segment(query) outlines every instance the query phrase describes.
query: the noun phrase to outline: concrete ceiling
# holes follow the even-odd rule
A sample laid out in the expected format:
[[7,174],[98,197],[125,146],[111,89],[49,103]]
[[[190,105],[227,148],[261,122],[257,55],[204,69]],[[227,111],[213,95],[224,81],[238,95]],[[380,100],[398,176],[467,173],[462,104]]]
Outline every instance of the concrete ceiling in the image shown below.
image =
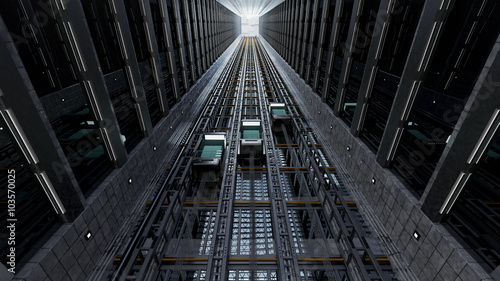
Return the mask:
[[260,16],[266,13],[273,8],[286,0],[216,0],[235,13],[240,16]]

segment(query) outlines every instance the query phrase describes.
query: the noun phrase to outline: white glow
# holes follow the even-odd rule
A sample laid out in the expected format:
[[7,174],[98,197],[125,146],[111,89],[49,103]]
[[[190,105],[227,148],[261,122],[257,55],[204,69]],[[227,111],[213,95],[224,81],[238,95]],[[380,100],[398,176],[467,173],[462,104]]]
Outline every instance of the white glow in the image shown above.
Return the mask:
[[117,159],[116,155],[111,143],[109,136],[109,134],[106,128],[100,128],[101,133],[104,139],[104,143],[107,149],[110,153],[111,162],[112,161],[116,161]]
[[283,103],[270,103],[269,106],[270,108],[275,107],[283,107],[286,105]]
[[258,36],[259,34],[259,16],[257,15],[242,15],[241,20],[241,34],[245,36]]
[[204,135],[204,139],[207,140],[224,140],[225,142],[225,135],[220,134],[216,135],[215,134],[213,135]]
[[[31,145],[28,141],[24,131],[20,129],[21,127],[13,113],[11,109],[5,110],[6,116],[0,113],[5,121],[10,130],[14,135],[16,141],[26,157],[27,161],[31,164],[31,163],[38,164],[39,160],[36,155]],[[13,129],[11,126],[12,123]]]
[[70,45],[74,53],[76,54],[78,67],[79,67],[80,71],[86,71],[86,67],[80,50],[71,24],[70,22],[64,22],[64,27],[68,36],[70,39]]
[[471,175],[471,173],[467,174],[467,175],[463,172],[462,171],[453,186],[445,201],[445,202],[440,209],[439,213],[442,214],[448,214],[451,209],[455,203],[463,188],[468,181]]
[[[474,158],[475,160],[476,158],[475,162],[477,163],[486,149],[486,148],[493,137],[500,124],[499,120],[498,118],[500,114],[500,110],[496,109],[494,112],[482,134],[479,140],[476,144],[472,152],[467,161],[468,165],[469,163],[470,165]],[[489,139],[487,140],[486,141],[486,136],[490,133],[493,128],[493,132],[490,135]],[[478,152],[481,146],[483,146],[482,150],[479,154]]]
[[142,131],[146,131],[146,127],[143,114],[141,109],[140,105],[136,103],[137,104],[134,104],[135,107],[139,118],[140,120],[140,124]]
[[242,127],[243,126],[260,126],[260,121],[243,121]]
[[387,159],[387,161],[392,161],[395,155],[397,147],[401,138],[404,129],[402,128],[398,128],[392,143],[390,149]]
[[252,1],[244,0],[216,0],[220,3],[236,14],[240,16],[251,15],[255,15],[260,16],[266,13],[284,1],[285,0],[250,0]]
[[57,214],[64,214],[66,211],[59,197],[47,176],[45,172],[41,172],[40,174],[36,174],[35,172],[35,175],[41,184],[46,194],[49,198],[49,200],[54,208]]
[[250,0],[252,1],[244,0],[216,0],[221,4],[236,14],[241,17],[241,32],[243,36],[259,36],[259,16],[263,15],[284,1],[285,0]]
[[94,92],[94,90],[92,84],[90,80],[85,80],[83,83],[86,90],[88,94],[90,94],[91,99],[91,103],[90,103],[96,115],[96,119],[100,121],[101,119],[102,121],[102,115],[99,108],[97,104],[96,96]]

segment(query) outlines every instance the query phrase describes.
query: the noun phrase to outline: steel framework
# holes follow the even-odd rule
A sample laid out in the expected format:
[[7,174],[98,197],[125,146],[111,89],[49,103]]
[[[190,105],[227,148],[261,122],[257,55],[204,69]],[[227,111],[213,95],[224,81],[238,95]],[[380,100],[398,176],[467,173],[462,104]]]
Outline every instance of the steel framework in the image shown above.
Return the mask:
[[[177,157],[167,169],[165,180],[151,200],[145,203],[145,211],[129,239],[113,262],[113,274],[107,277],[113,280],[391,280],[394,274],[380,243],[364,222],[351,196],[347,193],[326,152],[307,123],[297,103],[270,59],[258,38],[245,36],[209,95],[197,120],[183,140]],[[193,173],[192,165],[205,134],[225,132],[226,146],[222,152],[220,169],[215,178]],[[260,120],[263,147],[262,156],[255,153],[238,157],[243,130],[241,125],[244,120]],[[287,121],[274,120],[269,103],[279,103],[284,105]]]

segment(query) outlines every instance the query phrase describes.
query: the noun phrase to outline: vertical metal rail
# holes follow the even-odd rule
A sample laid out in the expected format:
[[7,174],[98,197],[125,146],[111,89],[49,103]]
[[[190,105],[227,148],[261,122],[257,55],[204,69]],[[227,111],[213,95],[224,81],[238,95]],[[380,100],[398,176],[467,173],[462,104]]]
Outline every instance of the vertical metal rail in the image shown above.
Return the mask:
[[[123,251],[123,255],[115,259],[118,263],[117,268],[112,275],[111,280],[130,280],[129,272],[137,261],[143,261],[137,274],[133,279],[138,278],[147,274],[146,268],[154,267],[159,264],[158,252],[162,251],[161,247],[170,236],[165,234],[168,217],[173,213],[173,202],[181,202],[178,191],[172,193],[171,189],[176,175],[184,158],[184,152],[188,146],[183,146],[174,162],[172,170],[168,175],[165,181],[156,193],[156,195],[134,234],[125,246]],[[160,213],[166,200],[172,202],[162,220],[154,225],[159,229],[154,235],[155,237],[154,242],[147,249],[139,242],[145,242],[146,238],[151,235],[151,231],[154,223],[158,220]],[[195,133],[201,133],[195,128],[203,127],[206,122],[207,116],[211,116],[213,111],[213,107],[207,105],[202,111],[201,116],[205,118],[198,118],[192,129],[184,139],[190,140]],[[235,53],[228,63],[225,70],[218,83],[224,83],[229,74],[234,61],[238,53]],[[206,104],[217,104],[221,100],[219,95],[210,95]],[[147,252],[146,258],[138,255],[142,252]]]
[[[229,85],[233,80],[234,76],[235,65],[241,62],[243,54],[242,48],[237,53],[237,54],[234,60],[228,65],[228,69],[220,79],[212,91],[212,99],[205,104],[205,109],[200,118],[201,121],[194,132],[198,135],[198,138],[191,138],[187,146],[190,149],[194,149],[197,143],[204,133],[209,131],[219,108],[222,106],[225,99],[224,95]],[[190,235],[194,225],[200,205],[198,201],[194,201],[193,207],[187,210],[186,217],[182,225],[179,238],[182,238]],[[184,251],[181,244],[177,243],[176,248],[178,253],[174,268],[172,271],[172,276],[170,280],[174,281],[178,279],[185,260],[184,257]],[[244,46],[244,39],[243,42],[240,46]],[[191,155],[194,153],[189,153],[186,155]]]
[[207,270],[207,280],[227,280],[227,265],[229,244],[231,240],[230,231],[230,222],[232,218],[233,202],[233,196],[236,179],[237,157],[237,153],[239,138],[239,132],[244,85],[239,78],[244,76],[248,52],[246,51],[248,43],[248,38],[244,38],[241,54],[238,63],[238,71],[233,82],[238,82],[239,87],[233,112],[233,120],[228,140],[229,144],[228,154],[222,182],[221,195],[219,201],[217,213],[218,219],[215,225],[215,234],[212,241],[213,248],[210,252]]
[[[280,275],[283,280],[300,280],[300,275],[295,248],[292,242],[292,238],[290,234],[290,225],[286,203],[284,199],[279,170],[279,156],[274,144],[271,125],[269,117],[267,98],[265,94],[263,83],[264,75],[263,71],[265,61],[262,60],[261,55],[262,49],[256,47],[255,55],[257,62],[256,66],[258,79],[258,91],[260,110],[264,128],[264,140],[266,152],[268,182],[271,198],[271,206],[272,218],[274,222],[274,227],[273,227],[277,249],[278,257],[278,266]],[[257,39],[255,37],[255,46],[260,47]]]
[[[279,194],[279,197],[275,199],[273,206],[281,206],[276,210],[278,214],[284,218],[283,226],[287,227],[279,230],[283,232],[282,236],[288,236],[288,241],[293,256],[291,256],[294,266],[286,271],[292,271],[295,270],[295,274],[290,275],[300,279],[300,274],[294,247],[289,233],[290,228],[288,216],[288,209],[285,201],[283,200],[284,196],[282,195],[283,187],[281,183],[279,172],[279,168],[277,164],[279,157],[278,153],[271,138],[268,144],[268,159],[273,162],[273,167],[270,165],[269,169],[273,172],[272,176],[276,177],[276,183],[273,178],[272,188],[273,192],[277,195]],[[258,54],[261,71],[265,71],[272,85],[276,90],[277,94],[283,86],[271,70],[268,59],[267,61],[262,47],[259,43],[259,50]],[[321,231],[319,229],[320,222],[317,214],[313,209],[309,201],[306,200],[306,209],[309,215],[313,232],[317,238],[322,237],[324,242],[326,240],[325,234]],[[266,104],[266,101],[261,90],[262,101],[260,105],[264,107],[263,118],[267,119],[269,115]],[[330,271],[334,271],[333,267],[329,260],[326,258],[322,260],[325,268]],[[328,280],[334,280],[333,276],[328,275]],[[288,138],[287,145],[290,147],[291,142]],[[270,130],[270,125],[268,120],[267,124]],[[292,105],[289,100],[286,104]],[[283,99],[283,94],[279,99]],[[327,249],[328,252],[331,252]]]
[[[328,206],[333,212],[334,217],[339,229],[339,233],[336,239],[343,248],[344,261],[347,267],[351,269],[351,273],[354,279],[367,280],[387,280],[387,276],[380,265],[377,258],[373,253],[367,241],[364,239],[361,228],[348,206],[347,201],[338,189],[336,185],[331,184],[335,182],[327,168],[326,173],[330,183],[328,185],[323,177],[318,177],[319,183],[315,187],[323,206]],[[308,145],[308,140],[311,132],[305,121],[300,115],[295,104],[292,100],[285,85],[283,83],[281,77],[272,63],[267,53],[263,52],[265,59],[268,63],[275,83],[280,85],[278,93],[293,114],[293,122],[299,131],[299,147],[306,151],[307,157],[319,155],[318,146],[311,141]],[[309,162],[308,170],[315,171],[316,174],[320,174],[318,164],[321,163],[323,167],[328,167],[322,158],[318,156],[318,160]],[[372,265],[377,275],[369,274],[367,265]],[[350,223],[351,230],[348,229],[343,221],[346,217]],[[353,241],[354,236],[359,239],[361,246],[356,245]],[[341,208],[345,213],[340,215]],[[328,191],[327,187],[333,189]],[[354,261],[353,265],[349,261]]]

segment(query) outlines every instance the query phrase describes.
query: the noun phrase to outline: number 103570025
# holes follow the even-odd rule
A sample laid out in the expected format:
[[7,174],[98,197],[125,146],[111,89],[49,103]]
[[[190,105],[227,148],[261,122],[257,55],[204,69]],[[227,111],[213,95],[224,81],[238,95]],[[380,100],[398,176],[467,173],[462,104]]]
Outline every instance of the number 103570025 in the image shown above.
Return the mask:
[[9,169],[8,172],[8,199],[8,208],[10,218],[15,216],[15,200],[16,198],[15,194],[16,180],[15,170],[13,169]]

